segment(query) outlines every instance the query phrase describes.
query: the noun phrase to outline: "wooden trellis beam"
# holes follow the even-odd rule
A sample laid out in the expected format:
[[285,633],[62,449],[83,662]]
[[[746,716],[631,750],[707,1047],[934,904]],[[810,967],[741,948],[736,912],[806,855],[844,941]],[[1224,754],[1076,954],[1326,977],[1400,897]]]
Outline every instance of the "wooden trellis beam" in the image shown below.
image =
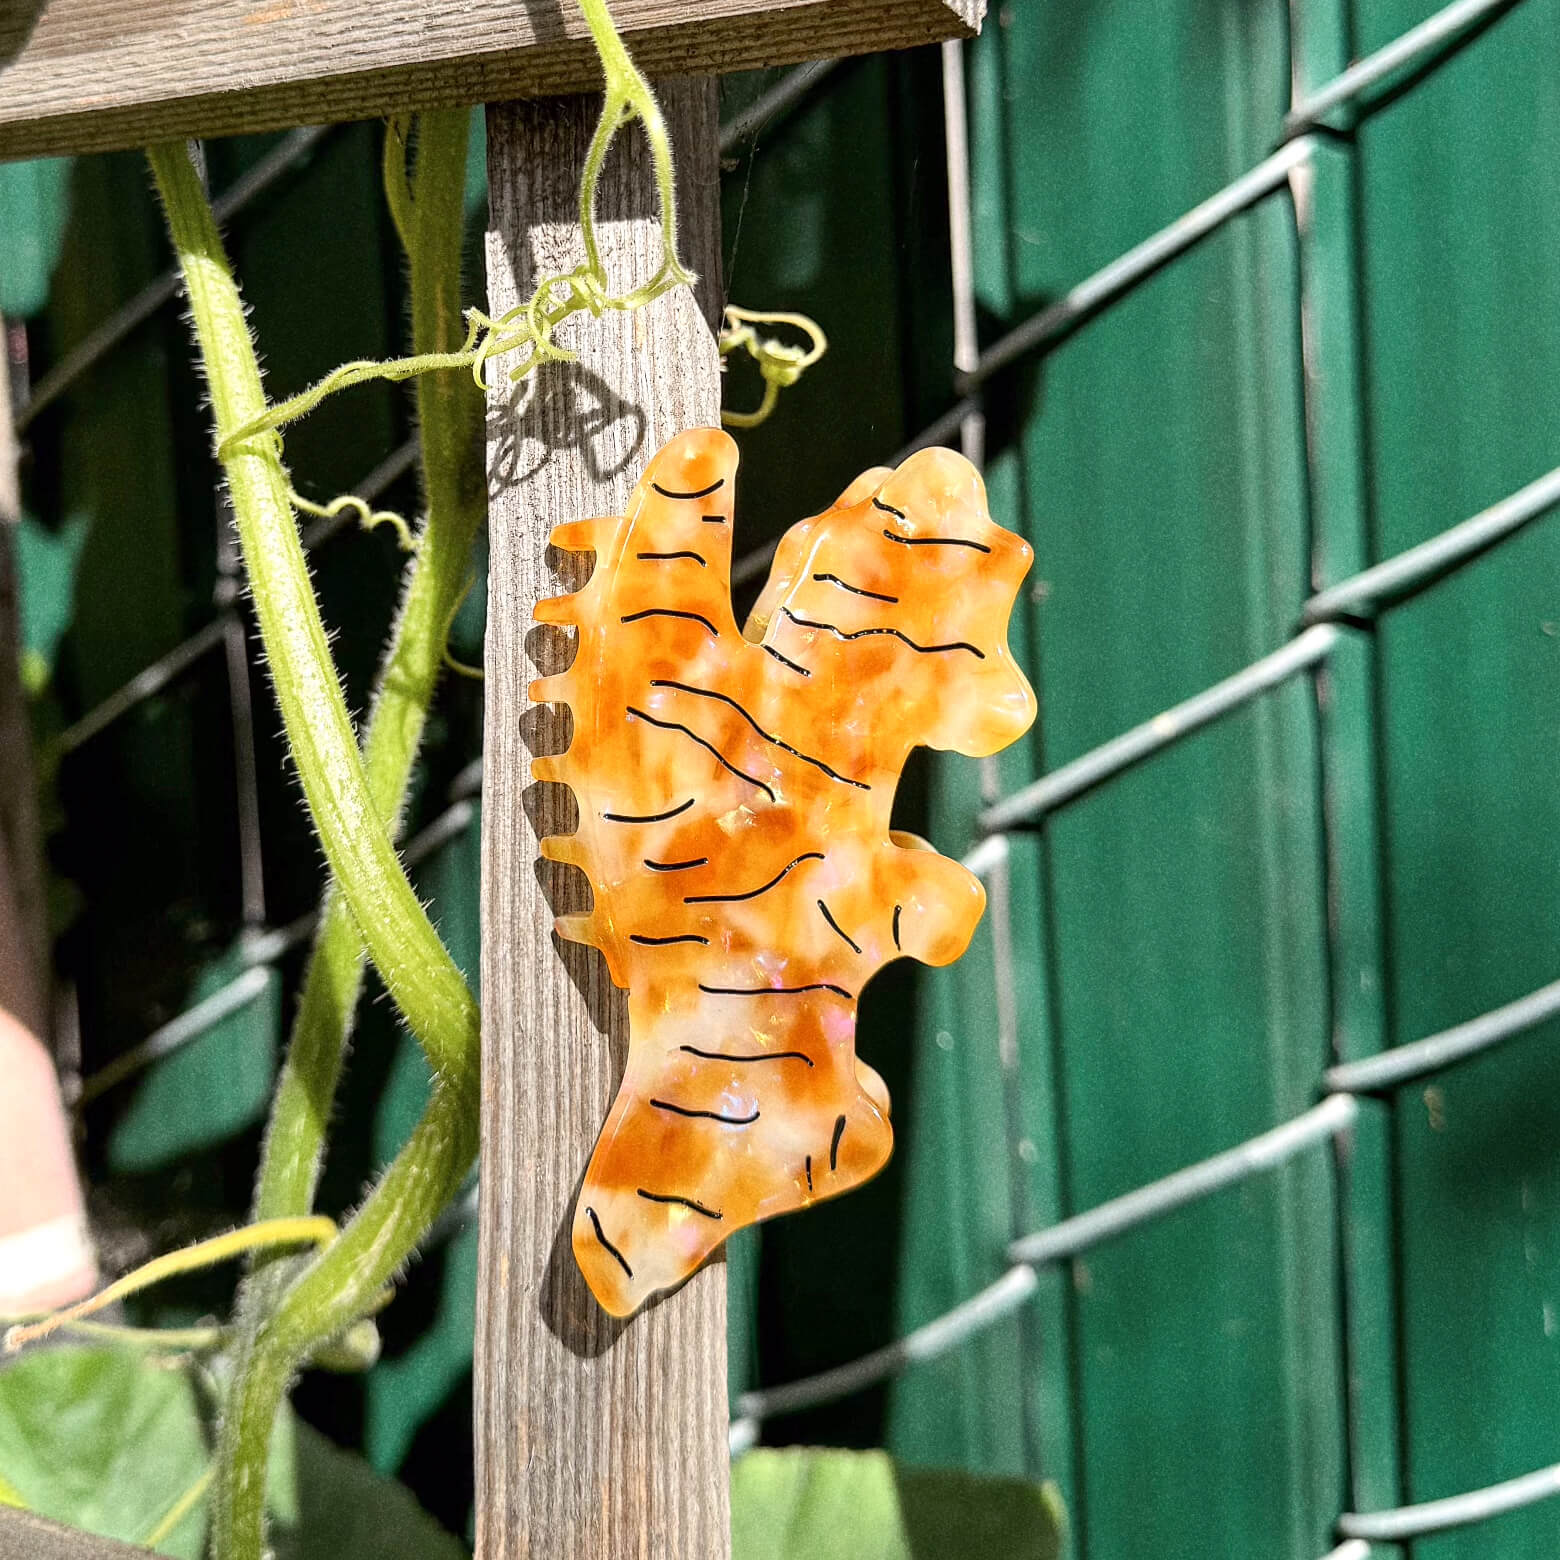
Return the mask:
[[[599,66],[574,0],[199,0],[5,0],[0,7],[0,159],[119,148],[179,137],[219,135],[385,115],[396,110],[588,91],[599,84]],[[693,72],[710,74],[927,42],[973,32],[985,0],[617,0],[613,15],[641,69],[653,76]]]

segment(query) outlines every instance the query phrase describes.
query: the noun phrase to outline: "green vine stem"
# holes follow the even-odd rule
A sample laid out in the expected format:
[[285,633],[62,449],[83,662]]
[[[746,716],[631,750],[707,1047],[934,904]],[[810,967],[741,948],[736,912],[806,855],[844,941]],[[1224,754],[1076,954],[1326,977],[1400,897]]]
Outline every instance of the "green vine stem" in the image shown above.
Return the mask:
[[[392,827],[400,818],[426,717],[443,667],[448,626],[469,588],[471,548],[486,511],[481,455],[482,401],[468,375],[424,375],[416,382],[427,515],[406,572],[406,588],[363,737],[363,767],[375,812]],[[256,1220],[308,1212],[317,1183],[328,1121],[363,981],[363,942],[346,900],[333,882],[326,891],[319,930],[304,979],[287,1056],[274,1097],[253,1207]],[[460,290],[464,174],[470,114],[466,109],[423,114],[417,122],[415,190],[406,177],[407,125],[397,120],[386,129],[384,185],[408,257],[414,351],[443,352],[461,335]]]
[[[239,444],[223,462],[257,617],[291,751],[321,844],[390,994],[438,1073],[462,1080],[475,1096],[478,1012],[465,980],[437,936],[401,867],[384,818],[375,805],[332,660],[287,495],[288,483],[274,438],[259,437]],[[200,184],[183,143],[168,143],[148,151],[184,277],[208,382],[218,437],[263,410],[266,402],[240,296]]]
[[[331,872],[390,994],[429,1057],[435,1075],[430,1102],[405,1146],[334,1242],[300,1269],[278,1267],[262,1289],[276,1303],[240,1341],[218,1442],[211,1536],[215,1560],[258,1560],[262,1545],[265,1472],[271,1426],[293,1374],[315,1346],[351,1326],[404,1261],[475,1159],[480,1019],[475,1001],[410,886],[392,844],[387,820],[375,802],[330,655],[296,527],[275,435],[238,441],[222,456],[245,565],[291,751]],[[265,397],[240,295],[185,145],[171,142],[148,152],[184,278],[208,383],[219,448],[242,423],[265,413]]]

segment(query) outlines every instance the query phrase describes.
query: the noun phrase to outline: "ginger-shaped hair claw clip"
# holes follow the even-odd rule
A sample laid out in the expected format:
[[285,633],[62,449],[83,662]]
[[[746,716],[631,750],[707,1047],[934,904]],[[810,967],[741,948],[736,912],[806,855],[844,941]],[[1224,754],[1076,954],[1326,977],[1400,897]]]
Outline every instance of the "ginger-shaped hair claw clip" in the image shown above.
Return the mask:
[[737,629],[729,589],[737,448],[724,432],[698,428],[676,437],[651,460],[623,517],[569,521],[551,534],[558,548],[596,554],[593,575],[579,592],[539,603],[536,618],[578,630],[578,654],[567,672],[532,683],[531,698],[570,706],[575,734],[566,753],[534,761],[535,778],[568,784],[578,801],[578,832],[542,840],[543,856],[582,868],[594,892],[592,911],[558,918],[560,935],[601,949],[614,981],[629,992],[630,1041],[626,1073],[585,1175],[571,1234],[576,1259],[601,1306],[620,1317],[689,1276],[733,1230],[847,1191],[877,1173],[892,1151],[887,1088],[854,1051],[858,997],[874,972],[900,956],[944,966],[964,953],[985,906],[981,882],[918,838],[889,828],[894,791],[910,751],[919,744],[984,757],[1015,741],[1033,722],[1036,698],[1006,646],[1007,620],[1033,551],[990,519],[980,476],[959,454],[936,448],[861,475],[829,509],[788,531],[745,629]]

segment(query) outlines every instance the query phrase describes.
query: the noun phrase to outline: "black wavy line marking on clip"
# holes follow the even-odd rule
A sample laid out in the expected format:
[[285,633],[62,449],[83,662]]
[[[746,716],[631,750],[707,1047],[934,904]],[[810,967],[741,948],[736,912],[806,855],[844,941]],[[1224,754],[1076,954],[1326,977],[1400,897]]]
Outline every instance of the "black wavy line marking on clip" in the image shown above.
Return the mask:
[[807,1185],[810,1193],[814,1190],[811,1163],[811,1155],[806,1155],[804,1163]]
[[585,1211],[591,1223],[597,1239],[604,1248],[620,1265],[629,1279],[633,1279],[633,1271],[623,1254],[605,1235],[599,1218],[594,1209],[587,1205]]
[[780,871],[775,877],[754,890],[733,894],[718,894],[685,897],[684,904],[719,902],[738,902],[755,898],[776,886],[801,862],[811,859],[824,860],[824,853],[815,851],[801,854]]
[[902,911],[902,905],[896,904],[894,908],[892,920],[892,935],[895,948],[902,951],[902,945],[900,939],[900,922]]
[[813,675],[810,670],[789,659],[777,650],[765,644],[762,649],[788,668],[806,677]]
[[643,860],[643,865],[650,870],[657,872],[674,872],[691,869],[708,864],[709,858],[703,857],[676,862],[658,862],[647,858]]
[[683,559],[690,559],[697,562],[703,567],[707,566],[707,561],[703,556],[692,550],[679,550],[666,552],[638,552],[635,557],[641,561],[669,561]]
[[686,943],[708,944],[709,938],[699,934],[679,934],[663,937],[656,937],[639,934],[630,934],[630,941],[643,946],[662,946]]
[[756,1108],[750,1116],[742,1117],[727,1116],[717,1112],[683,1107],[660,1099],[652,1098],[649,1102],[652,1107],[664,1110],[684,1117],[709,1119],[726,1124],[737,1125],[747,1125],[758,1119],[760,1113]]
[[752,996],[789,995],[803,994],[814,991],[829,991],[848,1000],[852,1000],[852,994],[844,988],[829,982],[816,982],[790,987],[774,987],[738,988],[713,986],[700,982],[697,989],[707,994],[722,994]]
[[891,514],[903,520],[907,518],[905,512],[884,502],[879,497],[874,496],[871,501],[873,506],[880,510]]
[[920,644],[895,627],[869,627],[851,631],[843,630],[834,624],[803,618],[788,607],[782,606],[780,611],[798,626],[829,632],[846,641],[873,636],[891,636],[897,638],[918,653],[931,654],[962,650],[971,653],[978,659],[985,660],[985,653],[972,643],[962,641],[929,646]]
[[882,533],[885,538],[900,545],[913,546],[949,546],[969,548],[988,555],[992,550],[990,546],[971,539],[935,537],[902,537],[884,527]]
[[762,781],[742,771],[725,758],[713,744],[687,727],[679,723],[662,720],[634,707],[629,706],[626,713],[663,729],[680,731],[705,748],[731,773],[753,785],[764,792],[772,802],[776,800],[775,791]]
[[607,812],[602,815],[605,820],[633,824],[649,823],[669,820],[692,807],[695,799],[691,797],[682,804],[660,813],[649,815],[625,815]]
[[722,1212],[707,1207],[694,1200],[677,1195],[653,1193],[643,1188],[638,1188],[637,1195],[642,1198],[657,1203],[684,1206],[712,1220],[721,1220],[723,1216]]
[[842,1114],[837,1118],[834,1126],[830,1149],[830,1172],[837,1171],[837,1158],[839,1145],[846,1125],[846,1117]]
[[654,491],[664,497],[676,500],[691,500],[705,497],[719,490],[724,484],[724,478],[719,478],[707,488],[693,492],[679,492],[665,489],[655,482],[651,484]]
[[852,584],[831,573],[824,572],[811,575],[814,581],[831,583],[851,593],[889,604],[898,604],[900,597],[873,591]]
[[661,616],[696,621],[706,628],[711,634],[719,638],[719,629],[700,613],[685,610],[662,608],[650,608],[620,617],[620,623],[627,624],[653,617]]
[[764,1062],[791,1059],[803,1060],[810,1068],[815,1065],[813,1059],[802,1051],[790,1051],[750,1054],[739,1054],[705,1050],[691,1045],[683,1044],[678,1048],[682,1051],[704,1059],[743,1063]]
[[841,927],[828,908],[824,900],[820,898],[817,902],[817,906],[828,924],[852,949],[858,955],[862,953],[862,948]]
[[737,700],[726,694],[701,688],[670,679],[652,678],[650,686],[675,689],[698,697],[721,701],[736,710],[759,736],[802,761],[817,768],[838,782],[864,790],[871,790],[869,785],[842,775],[825,762],[799,750],[779,737],[765,730]]

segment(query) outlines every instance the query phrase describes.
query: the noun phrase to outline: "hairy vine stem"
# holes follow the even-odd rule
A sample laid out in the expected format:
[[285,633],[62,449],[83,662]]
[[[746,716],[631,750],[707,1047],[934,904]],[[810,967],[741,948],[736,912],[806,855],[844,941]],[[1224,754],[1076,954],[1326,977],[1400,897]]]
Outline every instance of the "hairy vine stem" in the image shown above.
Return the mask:
[[[263,1312],[241,1338],[219,1435],[211,1546],[217,1560],[258,1560],[263,1536],[265,1470],[272,1423],[293,1375],[314,1347],[344,1330],[369,1307],[464,1176],[475,1157],[480,1024],[477,1004],[408,882],[370,785],[330,654],[300,542],[277,437],[262,434],[236,442],[222,456],[241,547],[291,753],[334,880],[397,1007],[429,1057],[435,1075],[430,1104],[402,1150],[334,1242],[300,1268],[277,1264],[265,1271]],[[239,292],[186,146],[172,142],[148,152],[185,282],[210,392],[219,449],[234,429],[265,412],[266,399]]]
[[[442,668],[448,626],[470,582],[470,551],[486,511],[481,452],[482,401],[467,375],[423,375],[416,382],[427,512],[407,568],[404,595],[363,735],[363,767],[375,811],[392,829],[399,822],[427,715]],[[274,1096],[252,1216],[264,1219],[309,1211],[318,1179],[328,1121],[363,980],[363,941],[346,899],[332,880],[304,979],[288,1053]],[[463,182],[470,114],[459,110],[423,114],[417,122],[415,190],[407,175],[408,128],[402,121],[389,125],[385,143],[385,185],[392,213],[408,257],[414,351],[442,352],[461,335],[460,267],[463,226]]]

